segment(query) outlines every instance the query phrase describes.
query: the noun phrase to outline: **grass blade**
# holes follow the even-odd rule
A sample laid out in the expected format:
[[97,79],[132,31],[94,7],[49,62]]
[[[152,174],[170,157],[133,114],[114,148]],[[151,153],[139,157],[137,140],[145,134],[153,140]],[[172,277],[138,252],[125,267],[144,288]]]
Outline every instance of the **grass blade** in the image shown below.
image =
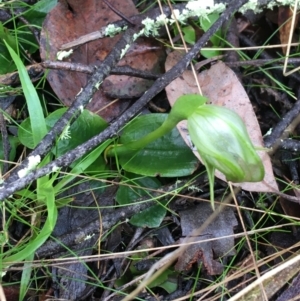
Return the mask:
[[13,49],[9,46],[5,40],[3,40],[18,70],[21,83],[24,94],[27,104],[32,128],[33,138],[35,145],[37,145],[47,133],[47,129],[43,112],[42,106],[35,88],[31,81],[26,69],[23,63],[19,57]]

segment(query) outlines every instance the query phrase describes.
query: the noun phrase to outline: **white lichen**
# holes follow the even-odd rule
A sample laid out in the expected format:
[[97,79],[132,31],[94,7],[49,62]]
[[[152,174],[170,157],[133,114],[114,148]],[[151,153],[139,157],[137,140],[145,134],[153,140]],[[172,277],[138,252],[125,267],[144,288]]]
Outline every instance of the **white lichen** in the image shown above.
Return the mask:
[[213,8],[212,6],[208,11],[208,13],[222,13],[226,8],[225,4],[221,3],[217,3],[219,4],[215,4]]
[[183,10],[181,14],[180,11],[178,9],[174,9],[171,16],[170,23],[171,24],[175,23],[176,19],[179,23],[185,24],[185,23],[187,19],[189,14],[188,10]]
[[142,33],[146,36],[156,36],[160,33],[158,31],[162,24],[160,23],[162,22],[158,22],[148,17],[142,21],[142,23],[144,26],[144,33]]
[[35,156],[29,156],[28,159],[28,163],[27,167],[24,168],[19,171],[18,172],[19,179],[24,177],[32,170],[41,162],[41,157],[38,155]]
[[118,34],[122,31],[126,30],[127,28],[127,26],[126,26],[122,28],[123,27],[118,27],[112,24],[107,25],[104,32],[105,36],[113,37]]
[[262,9],[259,9],[258,5],[258,1],[256,0],[249,0],[246,4],[241,7],[239,11],[242,13],[244,13],[248,10],[252,10],[254,13],[258,13],[262,11]]
[[84,109],[84,107],[85,106],[81,105],[79,107],[80,112],[83,113]]
[[60,140],[67,140],[71,138],[71,136],[70,125],[67,125],[64,129],[60,136]]
[[188,191],[201,192],[203,192],[203,190],[202,190],[196,186],[194,185],[190,185],[192,186],[188,186]]
[[263,137],[265,137],[271,135],[273,128],[270,128],[267,132]]
[[[250,0],[244,5],[243,5],[239,11],[242,13],[246,13],[244,12],[251,9],[254,13],[258,13],[262,11],[265,7],[261,6],[262,7],[259,7],[258,2],[258,0]],[[295,5],[295,1],[293,0],[272,0],[274,1],[269,1],[266,7],[269,9],[273,9],[274,6],[293,6]],[[300,4],[300,2],[298,5],[298,9]]]
[[52,172],[57,172],[60,168],[57,166],[53,166],[52,168]]
[[214,2],[214,0],[208,0],[204,1],[200,0],[191,0],[193,1],[188,1],[187,6],[186,4],[186,9],[197,12],[198,11],[199,13],[199,9],[204,9],[212,7],[215,5]]
[[194,0],[188,2],[185,9],[180,12],[178,9],[174,9],[172,13],[171,18],[167,18],[165,14],[160,15],[154,20],[148,17],[142,21],[144,28],[138,33],[134,35],[134,40],[142,35],[149,36],[156,36],[159,34],[159,30],[161,26],[167,24],[172,25],[176,20],[180,23],[185,24],[188,18],[193,17],[202,17],[207,18],[208,14],[215,12],[218,13],[223,12],[226,8],[224,4],[220,3],[215,5],[213,0],[204,1],[202,0]]
[[56,57],[58,58],[56,59],[60,61],[63,60],[65,58],[69,57],[73,52],[73,49],[68,50],[70,51],[58,51]]
[[[273,9],[274,6],[294,6],[295,4],[295,0],[278,0],[274,1],[270,1],[267,5],[268,10],[269,9]],[[298,9],[300,5],[300,4],[299,2],[298,5]]]
[[142,36],[144,31],[143,30],[138,33],[135,33],[133,36],[133,41],[135,41],[138,37]]
[[160,14],[162,15],[159,15],[156,19],[157,24],[161,25],[165,25],[167,22],[167,16],[164,14]]
[[103,81],[99,81],[99,82],[95,84],[95,87],[98,91],[99,89],[99,88],[101,85]]
[[84,239],[84,241],[90,240],[93,236],[95,236],[94,232],[92,235],[87,235]]
[[123,58],[130,47],[130,44],[127,44],[124,49],[122,49],[120,57],[121,60]]

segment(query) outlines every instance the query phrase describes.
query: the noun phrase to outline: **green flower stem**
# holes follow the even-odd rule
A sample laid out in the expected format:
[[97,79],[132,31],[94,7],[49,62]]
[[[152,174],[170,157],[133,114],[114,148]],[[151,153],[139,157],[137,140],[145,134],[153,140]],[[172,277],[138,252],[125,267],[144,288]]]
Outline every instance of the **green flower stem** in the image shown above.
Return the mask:
[[163,124],[158,128],[152,132],[148,134],[142,138],[136,141],[131,142],[123,145],[113,145],[107,149],[106,153],[105,153],[107,157],[112,157],[116,155],[118,156],[122,155],[133,154],[138,151],[142,149],[147,145],[152,142],[168,133],[169,132],[176,126],[178,122],[182,120],[183,119],[172,118],[174,117],[170,114]]
[[138,140],[122,145],[114,145],[108,148],[105,153],[106,157],[112,157],[116,155],[123,155],[132,154],[142,149],[147,145],[171,131],[179,122],[186,119],[200,106],[204,104],[207,100],[206,98],[198,95],[187,95],[179,98],[175,103],[167,118],[163,124],[157,129]]

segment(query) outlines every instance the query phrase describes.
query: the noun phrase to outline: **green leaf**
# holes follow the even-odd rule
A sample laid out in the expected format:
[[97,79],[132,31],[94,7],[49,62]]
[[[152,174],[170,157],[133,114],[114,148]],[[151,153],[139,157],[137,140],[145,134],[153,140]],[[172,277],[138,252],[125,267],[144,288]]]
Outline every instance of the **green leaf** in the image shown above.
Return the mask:
[[164,289],[170,294],[176,290],[178,286],[177,283],[178,273],[177,273],[170,269],[166,269],[166,270],[162,272],[159,276],[150,283],[147,287],[151,288],[160,287]]
[[18,69],[20,79],[24,95],[25,96],[30,118],[33,140],[35,147],[39,143],[46,134],[47,133],[47,129],[43,112],[41,104],[37,93],[35,88],[32,83],[25,67],[23,63],[13,49],[4,41],[9,52]]
[[[202,29],[206,32],[218,19],[219,18],[219,14],[217,13],[212,13],[207,16],[207,18],[200,17],[200,25]],[[221,51],[217,50],[207,50],[203,49],[200,52],[205,58],[209,58],[220,55],[221,53]],[[221,32],[219,29],[210,39],[210,43],[211,42],[213,47],[219,47],[221,42],[220,36]]]
[[[79,145],[85,142],[102,131],[107,127],[107,122],[98,115],[91,112],[87,110],[84,110],[74,123],[69,127],[69,134],[70,138],[64,137],[58,137],[59,139],[56,145],[54,152],[57,157],[73,149]],[[53,126],[62,115],[66,112],[67,108],[61,108],[52,113],[46,118],[46,122],[49,127],[53,127]],[[64,134],[62,135],[66,134],[67,128]]]
[[184,36],[184,40],[188,43],[192,45],[194,45],[196,40],[196,36],[194,28],[191,26],[185,26],[187,27],[183,27],[182,30]]
[[15,38],[11,35],[7,28],[6,29],[3,25],[1,21],[0,24],[0,74],[4,74],[15,71],[16,67],[14,63],[12,62],[10,54],[7,48],[4,43],[5,40],[9,46],[16,51],[17,51],[17,47]]
[[31,126],[30,118],[28,117],[19,125],[18,132],[18,136],[21,143],[21,144],[30,149],[33,149],[35,146],[33,139],[33,136]]
[[[171,132],[156,140],[149,144],[143,149],[134,154],[125,154],[119,156],[119,161],[123,169],[127,171],[142,175],[154,177],[154,176],[171,177],[185,176],[192,174],[199,164],[198,161],[192,152],[184,142],[176,127]],[[139,139],[161,126],[168,114],[149,114],[137,118],[130,123],[124,130],[119,143],[126,144]]]
[[[83,112],[74,123],[70,126],[69,131],[70,138],[62,139],[58,137],[58,140],[54,149],[53,150],[57,157],[63,154],[81,144],[102,131],[107,127],[107,123],[99,116],[85,109]],[[32,135],[31,122],[29,117],[23,121],[19,127],[18,131],[18,135],[21,143],[28,148],[33,149],[34,147],[34,143]],[[53,127],[56,122],[60,119],[62,115],[66,112],[67,108],[61,108],[48,115],[46,119],[46,124],[49,129]]]
[[0,22],[0,39],[3,43],[4,39],[8,45],[15,51],[17,51],[17,47],[16,40],[10,33],[8,29],[3,26],[2,22]]
[[21,281],[20,285],[19,300],[20,301],[24,300],[29,288],[29,283],[31,279],[31,273],[33,268],[32,266],[32,262],[34,259],[35,254],[33,253],[26,258],[25,257],[26,262],[24,264],[22,271]]
[[140,227],[156,228],[160,226],[166,214],[166,209],[162,206],[164,205],[155,205],[148,208],[146,209],[141,212],[136,214],[131,218],[129,222],[135,226]]
[[165,290],[170,294],[176,291],[178,287],[177,278],[169,280],[168,280],[164,282],[157,286],[163,288]]
[[[155,178],[147,177],[141,177],[135,174],[130,173],[126,173],[125,175],[126,179],[121,182],[118,190],[116,196],[116,200],[120,205],[131,204],[137,199],[147,195],[148,193],[150,197],[150,192],[147,192],[147,188],[158,189],[161,185],[159,181]],[[145,189],[141,188],[133,187],[126,186],[126,185],[130,185],[141,187],[145,187]],[[121,185],[123,184],[127,184],[125,185]]]
[[221,53],[221,51],[217,50],[208,50],[202,49],[200,52],[203,57],[207,58],[211,58],[217,56],[219,56]]
[[202,29],[206,32],[219,18],[219,14],[217,13],[213,13],[211,14],[210,14],[206,17],[201,17],[200,20],[200,25]]

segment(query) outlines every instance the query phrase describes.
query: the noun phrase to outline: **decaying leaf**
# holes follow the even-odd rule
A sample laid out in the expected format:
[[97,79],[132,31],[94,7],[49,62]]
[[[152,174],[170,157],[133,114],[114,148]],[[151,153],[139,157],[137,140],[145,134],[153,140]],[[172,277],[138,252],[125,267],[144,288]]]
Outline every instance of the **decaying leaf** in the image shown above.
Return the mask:
[[[193,264],[202,262],[205,268],[210,275],[216,275],[221,274],[223,270],[223,266],[217,259],[223,256],[231,256],[235,255],[234,241],[234,237],[226,237],[232,235],[233,235],[233,228],[238,224],[232,209],[230,208],[226,208],[216,218],[204,231],[201,235],[196,238],[199,243],[189,246],[178,260],[175,268],[180,271],[189,269]],[[181,218],[182,236],[189,236],[194,230],[199,228],[209,217],[213,212],[210,204],[204,202],[192,208],[179,212]],[[216,205],[216,210],[219,208]]]
[[[129,66],[136,69],[150,72],[154,74],[159,74],[163,72],[164,68],[164,64],[166,56],[161,44],[155,40],[150,38],[139,38],[131,47],[124,58],[119,62],[118,66]],[[135,77],[131,77],[123,75],[112,75],[104,80],[102,87],[105,95],[114,98],[136,98],[141,96],[144,92],[150,88],[154,81]]]
[[[282,44],[287,44],[289,40],[289,36],[291,31],[295,32],[294,31],[299,19],[299,14],[296,15],[296,18],[295,23],[293,29],[292,26],[292,20],[293,10],[288,6],[280,6],[278,10],[278,23],[280,36],[280,40]],[[285,55],[287,50],[287,46],[282,46],[282,50],[284,55]]]
[[[209,99],[209,103],[216,105],[224,106],[237,112],[245,123],[248,132],[253,144],[257,147],[263,147],[263,140],[259,125],[250,101],[242,85],[233,71],[222,62],[218,62],[209,69],[198,74],[198,79],[203,95]],[[258,151],[264,165],[265,171],[265,176],[263,181],[255,183],[235,183],[234,185],[249,191],[264,192],[271,192],[278,191],[277,183],[274,177],[270,157],[266,151]],[[179,96],[186,94],[195,94],[199,93],[192,71],[186,70],[183,74],[166,87],[167,97],[172,106]],[[192,149],[201,162],[201,159],[199,155],[192,145],[188,134],[186,122],[184,121],[178,124],[178,128],[184,140]],[[179,52],[173,52],[168,55],[166,63],[166,70],[168,70],[178,62],[183,55]],[[225,181],[225,176],[219,172],[215,172],[217,177]]]
[[[88,33],[98,30],[102,27],[110,23],[120,19],[102,0],[68,0],[68,4],[64,1],[59,2],[55,8],[48,14],[43,25],[41,35],[40,50],[42,59],[55,61],[57,54],[61,46],[66,43],[74,40]],[[145,85],[146,90],[152,82],[148,80],[125,76],[110,76],[101,84],[105,87],[105,91],[100,87],[86,108],[93,112],[97,112],[105,107],[99,114],[108,121],[120,115],[130,104],[130,100],[124,100],[111,104],[112,98],[106,96],[108,93],[111,97],[126,98],[130,98],[137,95],[132,92],[135,88],[140,89],[140,85]],[[155,72],[161,72],[160,68],[164,57],[164,52],[159,45],[151,40],[138,39],[132,46],[127,55],[121,60],[120,65],[126,65],[141,70]],[[86,85],[89,75],[81,73],[62,70],[50,70],[47,78],[52,88],[61,101],[69,107],[82,87]],[[115,37],[96,40],[80,46],[73,50],[72,54],[63,60],[73,63],[81,63],[85,65],[90,65],[99,66],[100,64],[115,45],[121,35]],[[131,0],[115,0],[112,5],[126,16],[130,16],[139,13]]]

